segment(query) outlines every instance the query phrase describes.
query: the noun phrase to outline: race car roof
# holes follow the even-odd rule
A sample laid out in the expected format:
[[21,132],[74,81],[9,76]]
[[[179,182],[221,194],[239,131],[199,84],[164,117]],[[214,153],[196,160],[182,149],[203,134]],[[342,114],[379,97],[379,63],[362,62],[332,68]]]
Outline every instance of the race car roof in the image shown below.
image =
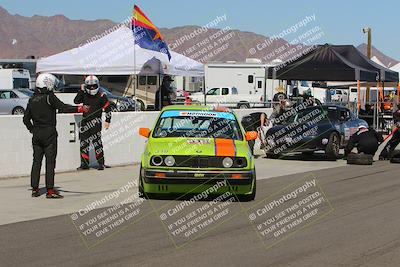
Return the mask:
[[161,118],[180,117],[202,117],[215,118],[222,119],[235,120],[235,116],[231,113],[227,112],[221,112],[209,110],[203,111],[205,110],[167,110],[163,112],[162,111]]
[[231,113],[233,112],[229,109],[225,109],[227,108],[222,109],[218,107],[217,108],[212,106],[193,105],[171,105],[163,108],[162,111],[173,110],[185,110],[202,111],[206,111],[223,112],[227,112]]

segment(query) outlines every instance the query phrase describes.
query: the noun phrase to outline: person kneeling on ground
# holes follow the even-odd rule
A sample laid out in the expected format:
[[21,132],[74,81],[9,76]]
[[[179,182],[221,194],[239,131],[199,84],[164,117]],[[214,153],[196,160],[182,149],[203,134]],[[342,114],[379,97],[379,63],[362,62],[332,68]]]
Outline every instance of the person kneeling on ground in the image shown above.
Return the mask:
[[374,156],[379,146],[383,141],[382,135],[378,133],[373,129],[365,126],[359,126],[358,131],[351,136],[347,146],[345,149],[345,159],[355,146],[358,150],[358,154],[362,153]]

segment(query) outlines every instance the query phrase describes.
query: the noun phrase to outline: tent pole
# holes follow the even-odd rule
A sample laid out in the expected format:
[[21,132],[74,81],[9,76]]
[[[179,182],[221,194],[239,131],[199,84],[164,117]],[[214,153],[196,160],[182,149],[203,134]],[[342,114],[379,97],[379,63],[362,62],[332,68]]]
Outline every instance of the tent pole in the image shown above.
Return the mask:
[[361,99],[360,86],[360,80],[357,80],[357,114],[359,114],[360,110],[361,102],[359,101],[361,101],[360,97]]
[[399,104],[400,102],[400,81],[397,86],[397,103],[395,104]]
[[202,82],[203,86],[203,90],[204,100],[204,105],[206,105],[206,93],[205,80],[205,76],[203,76],[203,84]]
[[[158,76],[158,86],[160,91],[159,92],[159,102],[160,112],[162,108],[162,100],[163,102],[162,91],[165,89],[161,87],[161,61],[159,61],[159,69],[158,73],[159,72],[157,76]],[[146,100],[147,98],[147,85],[146,87]],[[157,101],[157,100],[158,99],[154,100]]]
[[266,100],[267,84],[268,72],[268,68],[269,67],[265,66],[265,70],[264,85],[263,99],[263,103],[264,102],[262,106],[265,107],[266,107],[267,99]]

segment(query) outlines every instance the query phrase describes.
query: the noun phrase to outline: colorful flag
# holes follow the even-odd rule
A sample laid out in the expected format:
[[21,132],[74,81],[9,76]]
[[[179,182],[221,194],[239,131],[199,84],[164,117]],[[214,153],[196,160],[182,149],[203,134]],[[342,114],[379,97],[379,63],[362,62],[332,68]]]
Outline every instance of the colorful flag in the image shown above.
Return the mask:
[[168,47],[162,35],[159,30],[151,21],[142,11],[139,7],[135,5],[134,8],[132,23],[132,29],[135,36],[135,42],[142,48],[160,52],[166,54],[167,54],[169,60],[172,58],[169,52]]

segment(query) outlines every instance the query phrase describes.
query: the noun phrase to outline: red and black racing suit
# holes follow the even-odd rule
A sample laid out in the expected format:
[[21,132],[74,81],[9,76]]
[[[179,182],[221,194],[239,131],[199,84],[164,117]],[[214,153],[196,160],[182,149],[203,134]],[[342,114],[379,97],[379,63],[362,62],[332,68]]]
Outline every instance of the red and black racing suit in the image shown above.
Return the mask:
[[82,90],[80,90],[74,99],[74,103],[78,104],[83,103],[83,105],[89,106],[88,112],[84,113],[79,129],[80,146],[81,166],[89,166],[89,146],[91,141],[93,145],[95,150],[96,159],[100,165],[104,165],[104,154],[102,142],[101,138],[102,122],[102,115],[103,109],[106,113],[106,117],[105,121],[110,123],[111,119],[111,111],[110,103],[106,95],[103,93],[98,92],[96,95],[92,95],[88,94]]
[[393,114],[393,117],[394,123],[396,127],[394,130],[394,132],[391,138],[386,145],[382,151],[380,155],[381,158],[386,159],[390,158],[393,156],[395,148],[399,145],[400,141],[400,109]]

